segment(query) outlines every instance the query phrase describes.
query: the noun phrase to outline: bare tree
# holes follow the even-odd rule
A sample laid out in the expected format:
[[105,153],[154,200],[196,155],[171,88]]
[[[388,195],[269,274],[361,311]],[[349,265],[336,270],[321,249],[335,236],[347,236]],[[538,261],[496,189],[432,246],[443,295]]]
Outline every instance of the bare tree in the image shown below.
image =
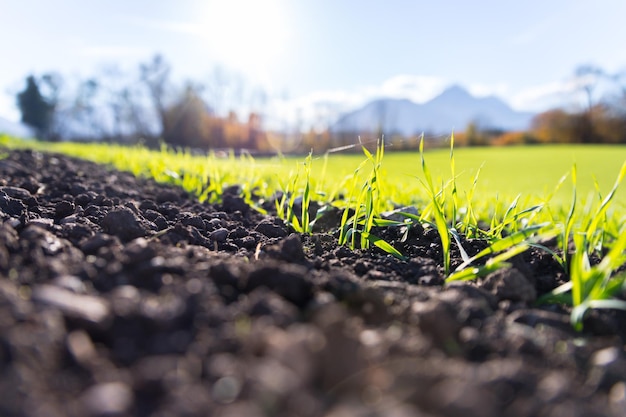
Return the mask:
[[622,116],[626,117],[626,69],[609,75],[609,80],[615,85],[617,89],[617,94],[613,95],[612,104],[615,111]]
[[201,85],[188,81],[182,94],[178,100],[166,109],[166,113],[168,129],[162,138],[167,142],[176,145],[200,148],[205,148],[211,146],[208,118],[209,114],[206,104],[199,95],[203,88]]
[[605,72],[601,68],[588,64],[579,66],[575,71],[575,77],[580,89],[584,92],[586,99],[586,106],[588,111],[590,112],[593,106],[594,102],[593,94]]
[[96,102],[100,89],[100,83],[94,78],[90,78],[80,82],[77,89],[76,95],[69,110],[71,117],[77,121],[81,126],[84,135],[94,138],[100,138],[106,134],[107,129],[102,118],[102,112],[98,110],[98,106]]
[[601,79],[606,74],[601,68],[588,64],[579,66],[575,71],[575,76],[580,88],[584,93],[586,98],[586,109],[584,117],[579,127],[580,131],[581,139],[583,143],[589,143],[594,141],[594,129],[592,117],[593,112],[594,100],[593,94]]
[[140,65],[141,76],[141,80],[147,88],[161,126],[161,137],[165,136],[169,129],[167,114],[167,107],[166,102],[168,94],[169,84],[169,80],[171,68],[162,56],[157,54],[152,59],[150,62]]

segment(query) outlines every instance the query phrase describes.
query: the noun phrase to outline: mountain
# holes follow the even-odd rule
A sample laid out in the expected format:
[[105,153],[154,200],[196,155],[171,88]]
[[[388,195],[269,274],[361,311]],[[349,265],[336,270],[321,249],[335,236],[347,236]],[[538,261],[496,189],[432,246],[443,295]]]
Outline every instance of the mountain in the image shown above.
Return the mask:
[[25,125],[21,123],[12,122],[4,118],[0,117],[0,134],[7,134],[11,136],[26,138],[33,137],[33,133],[32,129]]
[[422,104],[418,104],[406,99],[379,99],[371,102],[359,109],[343,115],[332,127],[333,132],[347,132],[378,131],[381,127],[383,132],[388,134],[397,133],[407,136],[424,132],[435,133],[449,133],[455,130],[462,130],[471,122],[477,122],[482,128],[494,128],[506,130],[520,130],[528,128],[534,114],[525,112],[517,112],[500,99],[493,96],[478,98],[473,96],[460,86],[456,85],[450,87],[434,98]]

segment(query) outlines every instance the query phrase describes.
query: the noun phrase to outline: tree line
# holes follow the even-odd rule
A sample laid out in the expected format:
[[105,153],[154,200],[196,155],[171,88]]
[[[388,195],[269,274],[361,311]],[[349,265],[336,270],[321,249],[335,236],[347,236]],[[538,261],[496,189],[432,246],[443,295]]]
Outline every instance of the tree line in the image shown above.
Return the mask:
[[[529,144],[565,143],[588,144],[592,143],[609,144],[626,144],[626,71],[614,73],[609,73],[597,67],[586,65],[578,68],[574,74],[578,83],[578,91],[583,97],[582,102],[572,110],[556,108],[537,114],[533,119],[530,127],[527,131],[519,132],[503,132],[498,135],[482,135],[475,131],[472,139],[495,145]],[[598,91],[600,86],[605,86],[605,92],[601,94]]]
[[[28,75],[24,89],[17,94],[17,102],[22,122],[31,127],[39,139],[49,141],[100,141],[130,144],[141,143],[151,147],[157,147],[164,142],[173,146],[206,149],[251,149],[261,151],[270,150],[262,123],[261,112],[266,101],[265,93],[260,89],[247,85],[243,78],[217,67],[205,83],[187,81],[177,86],[171,77],[172,67],[161,55],[156,55],[149,60],[139,65],[135,72],[128,74],[115,67],[106,68],[99,76],[80,80],[73,86],[57,73],[49,73],[39,77]],[[236,108],[247,110],[243,119],[237,113]]]
[[[107,69],[97,77],[80,80],[72,89],[58,73],[49,73],[39,77],[28,75],[24,89],[17,94],[17,104],[22,114],[22,122],[32,127],[39,139],[51,141],[69,140],[80,141],[94,140],[132,144],[139,143],[154,147],[164,143],[177,147],[185,147],[203,150],[214,149],[245,149],[252,152],[324,152],[330,149],[348,148],[355,143],[358,136],[373,142],[386,132],[333,132],[329,126],[305,131],[298,129],[288,134],[284,131],[270,131],[265,125],[267,94],[261,89],[249,86],[242,78],[217,67],[205,83],[188,81],[177,87],[172,79],[170,64],[159,54],[140,64],[134,73],[128,75],[113,67]],[[455,143],[459,146],[474,146],[553,143],[626,143],[626,73],[609,74],[597,67],[582,66],[575,71],[579,91],[584,97],[584,105],[571,109],[552,109],[536,115],[528,131],[508,132],[481,127],[479,123],[472,122],[461,132],[455,132]],[[392,149],[403,150],[416,149],[420,140],[415,137],[409,138],[392,134],[384,136]],[[610,85],[610,94],[604,94],[596,100],[599,85]]]

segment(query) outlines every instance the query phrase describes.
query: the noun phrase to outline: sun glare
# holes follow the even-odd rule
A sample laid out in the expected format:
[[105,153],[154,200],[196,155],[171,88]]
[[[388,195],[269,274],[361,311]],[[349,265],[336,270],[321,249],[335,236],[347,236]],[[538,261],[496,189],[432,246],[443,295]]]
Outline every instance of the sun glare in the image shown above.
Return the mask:
[[247,72],[253,70],[261,72],[256,76],[263,76],[263,72],[271,71],[272,68],[279,64],[280,58],[286,49],[289,35],[286,6],[282,1],[278,0],[260,2],[253,0],[230,0],[228,1],[213,1],[203,4],[202,13],[199,17],[202,27],[201,35],[204,39],[209,53],[214,54],[216,60],[234,68]]

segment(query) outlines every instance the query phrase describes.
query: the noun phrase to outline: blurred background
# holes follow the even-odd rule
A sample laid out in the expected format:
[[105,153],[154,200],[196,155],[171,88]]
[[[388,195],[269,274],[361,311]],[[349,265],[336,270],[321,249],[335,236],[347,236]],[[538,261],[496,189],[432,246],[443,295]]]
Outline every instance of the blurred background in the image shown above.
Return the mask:
[[0,0],[0,25],[5,33],[0,48],[3,65],[0,74],[0,132],[52,141],[101,141],[158,146],[163,143],[200,149],[245,149],[253,153],[325,151],[384,136],[392,149],[414,149],[422,132],[433,147],[454,133],[457,146],[550,143],[626,143],[626,4],[620,0],[564,0],[505,3],[493,0],[474,2],[450,1],[262,0],[99,1],[57,0]]

